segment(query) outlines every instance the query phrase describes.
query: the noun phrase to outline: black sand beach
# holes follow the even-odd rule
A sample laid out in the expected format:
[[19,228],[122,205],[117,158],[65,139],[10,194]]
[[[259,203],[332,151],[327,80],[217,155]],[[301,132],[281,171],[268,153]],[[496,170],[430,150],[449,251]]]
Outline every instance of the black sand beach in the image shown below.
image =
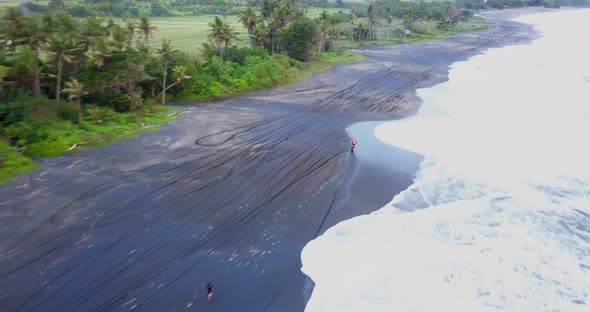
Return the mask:
[[[379,209],[410,184],[421,157],[398,149],[369,145],[371,125],[352,130],[360,137],[356,155],[349,154],[350,139],[344,129],[357,122],[403,118],[415,113],[420,103],[413,91],[446,81],[449,65],[494,47],[524,43],[537,36],[530,27],[506,20],[510,13],[495,12],[488,15],[496,28],[484,32],[464,34],[435,42],[372,48],[357,51],[368,56],[364,62],[335,68],[297,85],[216,103],[190,106],[184,115],[158,132],[69,156],[45,160],[42,169],[0,188],[0,311],[303,311],[313,285],[300,271],[300,253],[305,244],[337,222]],[[215,301],[207,305],[205,287],[210,280],[214,285]],[[387,167],[383,162],[383,156],[392,160]]]

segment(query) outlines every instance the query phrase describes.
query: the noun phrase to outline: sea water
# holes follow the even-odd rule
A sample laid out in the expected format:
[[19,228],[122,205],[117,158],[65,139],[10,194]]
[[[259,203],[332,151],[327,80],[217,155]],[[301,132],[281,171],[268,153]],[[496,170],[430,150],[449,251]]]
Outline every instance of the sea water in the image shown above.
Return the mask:
[[417,92],[424,102],[419,115],[405,120],[385,123],[375,128],[375,135],[385,143],[422,154],[425,158],[412,186],[394,198],[391,203],[374,213],[342,222],[308,244],[302,252],[303,272],[312,278],[316,285],[306,311],[513,311],[590,311],[590,39],[590,10],[570,10],[524,16],[517,21],[534,25],[543,35],[531,44],[492,49],[467,61],[453,64],[448,82]]

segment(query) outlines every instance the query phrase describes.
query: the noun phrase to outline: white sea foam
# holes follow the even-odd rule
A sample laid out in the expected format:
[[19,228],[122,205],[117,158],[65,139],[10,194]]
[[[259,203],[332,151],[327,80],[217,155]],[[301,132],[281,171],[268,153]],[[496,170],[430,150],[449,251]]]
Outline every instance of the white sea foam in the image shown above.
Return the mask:
[[[590,43],[587,39],[590,28],[590,10],[577,10],[520,17],[519,21],[535,25],[544,35],[532,44],[494,49],[467,61],[454,64],[450,73],[450,81],[418,92],[424,103],[421,113],[410,119],[382,124],[375,131],[376,136],[386,143],[423,154],[425,158],[412,186],[394,198],[390,204],[375,213],[342,222],[306,246],[302,253],[303,271],[317,284],[305,311],[537,311],[590,311],[590,120]],[[445,114],[434,116],[423,112],[436,107]]]

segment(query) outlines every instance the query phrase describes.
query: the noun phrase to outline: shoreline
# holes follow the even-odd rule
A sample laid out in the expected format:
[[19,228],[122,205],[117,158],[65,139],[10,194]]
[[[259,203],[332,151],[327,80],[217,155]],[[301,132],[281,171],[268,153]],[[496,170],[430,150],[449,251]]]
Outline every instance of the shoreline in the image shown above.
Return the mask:
[[[544,129],[545,117],[569,116],[572,122],[585,122],[575,118],[577,111],[560,115],[552,109],[551,100],[544,101],[539,96],[520,109],[513,109],[511,100],[534,92],[538,85],[553,85],[554,73],[550,68],[565,67],[573,71],[564,71],[562,87],[567,90],[588,90],[578,81],[583,70],[577,70],[586,47],[571,50],[579,51],[570,63],[549,56],[560,41],[556,31],[567,18],[582,18],[582,16],[565,15],[526,16],[526,23],[535,27],[535,36],[519,41],[527,44],[501,49],[507,46],[493,46],[491,53],[452,67],[454,77],[447,86],[419,90],[426,104],[418,114],[398,123],[394,120],[381,122],[382,131],[373,135],[384,145],[402,146],[430,157],[416,178],[416,184],[398,197],[371,214],[347,220],[330,229],[330,233],[309,244],[301,255],[305,260],[303,271],[318,279],[322,287],[307,311],[360,310],[451,310],[466,306],[476,310],[528,307],[530,311],[566,306],[570,309],[580,309],[587,304],[587,281],[582,277],[572,280],[572,272],[583,275],[585,266],[583,255],[584,237],[565,241],[564,236],[551,225],[574,219],[577,224],[585,224],[587,217],[583,204],[584,194],[580,193],[587,185],[584,174],[578,173],[551,156],[527,166],[539,141],[543,149],[548,135],[529,129],[519,132],[522,119],[533,129]],[[485,137],[509,109],[520,118],[502,120],[508,130]],[[496,94],[485,100],[478,100],[494,80],[485,75],[496,78],[505,93]],[[543,255],[556,253],[569,261],[559,262],[561,275],[552,273],[556,265]],[[573,195],[562,202],[554,180],[576,180],[576,185],[561,185],[559,191]],[[554,134],[555,138],[578,135],[580,125],[563,130],[564,134]],[[584,94],[572,92],[574,101],[572,108],[583,104]],[[503,73],[513,68],[517,77],[502,81]],[[527,120],[530,110],[538,108],[540,117]],[[400,138],[396,133],[413,131],[419,135]],[[517,146],[531,138],[531,145],[519,152]],[[531,189],[510,185],[513,179],[528,185]],[[578,142],[574,140],[563,145],[577,150]],[[531,82],[522,86],[513,82],[524,81],[523,77],[531,77]],[[501,158],[505,152],[527,156]],[[506,281],[520,286],[509,290],[505,289]],[[536,176],[530,173],[547,170],[549,175]],[[541,31],[545,25],[551,36],[542,36]],[[584,163],[584,156],[578,158],[577,167]],[[544,55],[528,60],[535,52]],[[543,77],[537,81],[532,78],[535,74]],[[539,92],[551,98],[552,92]],[[467,129],[477,134],[463,134]],[[483,150],[471,154],[469,149]],[[574,21],[568,27],[579,26]],[[442,104],[448,111],[439,110]],[[477,159],[474,166],[469,159]],[[448,155],[447,148],[455,151]],[[526,14],[512,14],[519,17]]]
[[[517,23],[503,22],[498,28],[478,33],[467,33],[434,42],[374,48],[366,61],[350,65],[341,65],[299,84],[196,108],[157,132],[99,149],[90,149],[78,154],[49,160],[41,170],[1,188],[0,223],[4,240],[0,241],[0,284],[11,290],[0,302],[1,306],[31,311],[42,304],[45,308],[126,310],[128,301],[147,311],[205,308],[202,287],[212,279],[220,299],[210,308],[216,311],[234,311],[246,307],[253,311],[303,311],[311,287],[301,271],[300,252],[309,241],[339,221],[380,208],[347,206],[350,189],[365,188],[370,198],[359,197],[354,201],[379,203],[392,194],[378,188],[392,179],[390,175],[377,176],[381,169],[368,166],[362,161],[346,165],[350,140],[344,129],[359,121],[384,120],[412,115],[420,105],[414,95],[415,89],[445,81],[450,63],[473,56],[490,46],[514,44],[531,36],[530,29]],[[406,174],[400,188],[410,179]],[[359,158],[364,154],[359,141]]]
[[[398,120],[412,118],[417,115],[423,101],[415,95],[416,89],[429,88],[448,81],[448,72],[452,63],[465,61],[474,56],[485,52],[485,50],[447,64],[447,73],[442,80],[425,87],[415,87],[414,94],[406,95],[414,101],[414,108],[410,110],[404,115],[388,120],[368,121],[361,121],[351,124],[347,129],[347,134],[352,138],[360,138],[359,142],[370,141],[370,147],[377,150],[378,156],[364,155],[359,159],[355,157],[347,161],[348,168],[345,169],[341,177],[350,192],[354,191],[357,196],[354,202],[350,204],[348,196],[343,199],[341,204],[349,213],[348,217],[344,214],[334,219],[339,221],[323,228],[323,233],[340,222],[344,222],[353,218],[377,212],[391,202],[394,197],[407,190],[411,186],[423,160],[423,156],[388,144],[380,140],[374,132],[378,126]],[[555,10],[541,8],[526,8],[517,10],[512,10],[505,16],[499,17],[499,11],[486,11],[480,12],[493,27],[503,27],[501,21],[510,21],[520,16],[534,14],[550,12]],[[529,29],[529,34],[523,38],[517,39],[514,44],[528,44],[541,36],[535,29]],[[359,48],[349,49],[355,53],[367,56],[373,54],[373,50],[377,50],[384,47],[380,45],[366,47],[364,52]],[[307,281],[306,304],[310,300],[315,285],[312,278],[306,275]],[[350,213],[354,205],[369,207],[363,212],[357,209],[355,213]],[[425,115],[436,114],[436,108],[431,108],[432,112],[426,112]],[[363,147],[360,143],[359,148],[355,149],[355,154],[359,154]],[[386,186],[381,190],[375,190],[375,186]],[[383,160],[387,157],[392,157],[387,163]],[[364,183],[373,179],[369,186]],[[441,40],[451,39],[456,36],[452,36]],[[499,48],[494,45],[489,48]],[[410,43],[402,45],[413,45]]]

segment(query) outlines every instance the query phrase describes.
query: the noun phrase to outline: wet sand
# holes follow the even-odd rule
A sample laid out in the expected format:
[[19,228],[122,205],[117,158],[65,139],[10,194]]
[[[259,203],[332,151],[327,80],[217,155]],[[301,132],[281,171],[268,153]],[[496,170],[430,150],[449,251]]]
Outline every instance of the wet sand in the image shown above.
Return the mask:
[[[350,139],[345,129],[358,122],[404,118],[415,113],[420,104],[413,91],[445,81],[450,64],[497,46],[525,43],[537,35],[527,26],[505,20],[508,15],[517,13],[494,12],[488,16],[495,25],[493,30],[466,34],[434,42],[359,50],[368,57],[361,63],[337,67],[297,85],[250,95],[218,103],[190,106],[182,117],[157,132],[77,154],[43,161],[43,168],[0,188],[0,308],[10,311],[302,311],[314,284],[300,272],[300,252],[305,244],[337,222],[376,210],[409,185],[421,158],[405,151],[381,145],[372,138],[371,123],[353,125],[350,130],[360,141],[355,155],[349,152]],[[213,280],[216,298],[210,305],[205,301],[205,284]]]

